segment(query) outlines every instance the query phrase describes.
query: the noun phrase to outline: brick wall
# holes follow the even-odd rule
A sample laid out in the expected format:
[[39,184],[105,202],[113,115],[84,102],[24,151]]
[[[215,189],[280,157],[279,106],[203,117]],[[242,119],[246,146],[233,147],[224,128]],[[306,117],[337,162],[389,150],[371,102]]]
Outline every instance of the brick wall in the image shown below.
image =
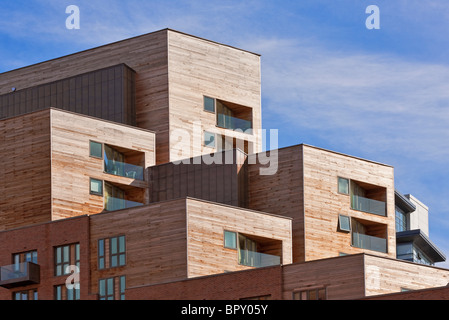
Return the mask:
[[272,300],[279,300],[282,296],[281,288],[282,284],[282,266],[276,266],[274,267],[261,268],[252,270],[221,274],[156,285],[140,287],[130,288],[126,290],[126,299],[129,300],[227,300],[232,300],[270,295]]

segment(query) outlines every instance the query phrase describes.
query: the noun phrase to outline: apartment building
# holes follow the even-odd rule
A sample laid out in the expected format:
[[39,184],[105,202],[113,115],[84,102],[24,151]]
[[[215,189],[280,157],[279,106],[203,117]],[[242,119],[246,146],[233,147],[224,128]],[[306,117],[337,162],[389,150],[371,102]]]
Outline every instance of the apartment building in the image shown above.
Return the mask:
[[418,263],[433,265],[438,262],[442,262],[446,260],[446,255],[429,239],[429,211],[428,207],[411,194],[402,195],[398,190],[395,191],[396,215],[396,231],[397,253],[397,258]]
[[[0,153],[5,165],[0,168],[0,299],[81,300],[152,299],[231,299],[250,298],[293,299],[355,299],[407,289],[414,290],[443,286],[448,282],[448,270],[397,259],[396,209],[400,203],[395,199],[394,170],[391,166],[304,144],[263,152],[261,127],[260,55],[168,29],[159,31],[0,74]],[[341,289],[343,283],[358,284],[357,290]],[[226,295],[216,287],[215,281],[226,283]],[[175,292],[182,286],[185,295]],[[198,292],[198,284],[208,289]],[[238,291],[246,284],[246,291]]]

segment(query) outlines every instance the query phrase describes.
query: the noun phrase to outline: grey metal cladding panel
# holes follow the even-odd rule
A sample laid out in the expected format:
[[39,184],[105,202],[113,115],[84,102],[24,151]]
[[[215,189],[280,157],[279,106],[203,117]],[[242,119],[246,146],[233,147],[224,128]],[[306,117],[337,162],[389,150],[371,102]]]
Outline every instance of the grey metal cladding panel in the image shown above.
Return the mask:
[[124,64],[122,64],[98,70],[49,83],[27,88],[0,96],[0,118],[4,119],[52,107],[130,125],[135,125],[135,96],[134,92],[135,72]]

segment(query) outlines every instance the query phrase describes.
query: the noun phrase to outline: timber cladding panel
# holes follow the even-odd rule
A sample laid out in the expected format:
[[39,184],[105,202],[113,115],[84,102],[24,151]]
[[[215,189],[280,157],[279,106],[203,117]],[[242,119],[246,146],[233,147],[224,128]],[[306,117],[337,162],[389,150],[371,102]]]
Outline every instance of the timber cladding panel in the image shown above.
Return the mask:
[[168,30],[159,31],[95,48],[55,59],[4,73],[0,75],[0,94],[10,93],[11,88],[14,87],[18,90],[49,83],[67,78],[120,64],[125,64],[136,72],[135,78],[136,110],[136,122],[138,127],[155,131],[160,135],[158,139],[159,157],[163,160],[168,159],[168,67],[167,44]]
[[328,300],[339,299],[339,300],[350,299],[356,299],[364,296],[365,281],[364,274],[364,261],[363,254],[359,255],[355,255],[317,260],[308,262],[283,266],[283,300],[291,300],[295,292],[322,288],[326,289]]
[[429,288],[446,286],[449,282],[449,270],[447,269],[430,266],[394,259],[384,259],[371,255],[365,255],[365,270],[366,296],[385,294],[395,292],[399,292],[403,290],[417,290]]
[[[282,248],[282,263],[291,263],[291,223],[290,219],[191,198],[185,198],[160,202],[141,207],[90,216],[90,241],[92,285],[91,292],[98,292],[98,280],[126,275],[127,288],[214,274],[226,271],[234,271],[254,268],[239,265],[237,251],[224,248],[224,230],[239,232],[276,241]],[[125,235],[126,241],[126,265],[121,267],[98,269],[98,240]]]
[[44,222],[51,220],[51,164],[50,141],[50,115],[48,111],[43,113],[35,113],[0,121],[0,154],[2,161],[0,168],[0,230],[5,230],[36,223]]
[[[178,155],[171,155],[170,149],[176,142],[170,141],[170,133],[177,129],[187,130],[189,137],[185,143],[197,154],[203,150],[203,130],[208,127],[231,136],[252,140],[256,151],[261,149],[260,138],[257,134],[252,135],[216,128],[216,115],[203,110],[203,95],[209,95],[253,109],[253,125],[255,130],[261,129],[260,59],[258,55],[172,30],[166,29],[91,49],[4,73],[0,74],[0,95],[8,95],[8,105],[10,101],[9,96],[20,96],[22,91],[32,87],[45,86],[64,79],[123,64],[135,71],[135,97],[136,123],[138,127],[155,131],[157,135],[157,164],[179,159]],[[192,124],[196,121],[202,122],[199,132],[192,132]],[[75,101],[75,112],[84,104]],[[11,93],[13,86],[18,91]],[[194,137],[195,143],[189,141]],[[57,102],[49,99],[50,103]]]
[[229,271],[235,271],[247,269],[252,267],[240,265],[238,259],[238,250],[224,248],[224,231],[236,232],[250,237],[261,238],[278,243],[276,254],[281,254],[281,264],[287,264],[292,263],[292,242],[291,219],[264,213],[223,205],[201,200],[187,199],[187,228],[188,272],[189,277],[201,276]]
[[144,194],[144,203],[148,203],[148,181],[140,181],[129,178],[111,175],[104,172],[104,160],[89,156],[89,144],[91,140],[137,151],[145,155],[145,169],[155,164],[155,134],[149,131],[55,109],[47,109],[0,121],[0,151],[5,165],[0,168],[0,215],[2,222],[0,230],[5,230],[27,225],[39,223],[81,215],[98,213],[104,211],[104,201],[102,196],[90,195],[89,179],[94,178],[137,188]]
[[[126,286],[130,287],[162,282],[185,279],[187,275],[186,210],[186,199],[180,199],[175,201],[167,201],[152,205],[91,216],[90,232],[91,236],[90,249],[91,254],[90,263],[92,276],[91,291],[98,292],[98,283],[99,279],[126,275]],[[125,267],[107,268],[99,271],[98,264],[98,240],[122,235],[126,236],[126,263]]]
[[[377,254],[396,258],[394,188],[394,169],[389,166],[314,147],[303,145],[304,176],[305,248],[306,260],[310,260],[336,256],[341,253],[350,254],[363,252],[369,249],[360,249],[351,244],[351,232],[338,232],[338,218],[340,214],[355,218],[367,224],[375,224],[385,229],[387,233],[382,235],[387,239],[387,253],[375,252]],[[339,177],[363,182],[383,188],[386,198],[386,217],[351,209],[351,195],[338,193],[338,181]]]
[[277,169],[276,173],[272,175],[262,175],[260,170],[267,167],[257,160],[257,155],[250,155],[248,159],[248,208],[292,218],[293,242],[293,262],[299,262],[304,261],[304,208],[303,185],[302,149],[300,145],[286,148],[279,149],[276,157],[272,154],[268,156],[273,156],[271,165]]
[[145,177],[147,168],[155,164],[155,137],[154,133],[142,129],[100,120],[67,112],[51,109],[52,165],[52,219],[55,220],[82,214],[95,214],[104,211],[104,201],[103,196],[92,195],[89,188],[90,178],[97,179],[132,187],[139,188],[144,194],[143,203],[148,203],[147,177],[142,181],[113,175],[105,173],[103,159],[89,157],[90,141],[101,143],[136,151],[143,153],[145,158],[144,169]]
[[[170,32],[168,41],[169,45],[169,78],[170,124],[171,130],[180,130],[187,129],[192,136],[180,142],[174,138],[170,140],[171,148],[187,148],[190,157],[215,151],[202,145],[204,130],[253,142],[254,148],[250,153],[262,151],[261,138],[257,132],[261,127],[261,89],[260,56],[249,52],[175,32]],[[204,111],[203,100],[204,96],[223,100],[250,108],[252,112],[254,134],[246,134],[218,128],[216,114],[211,112]],[[179,155],[172,154],[170,161],[182,159]],[[194,124],[200,125],[196,130],[192,128]],[[201,143],[193,143],[197,140]]]

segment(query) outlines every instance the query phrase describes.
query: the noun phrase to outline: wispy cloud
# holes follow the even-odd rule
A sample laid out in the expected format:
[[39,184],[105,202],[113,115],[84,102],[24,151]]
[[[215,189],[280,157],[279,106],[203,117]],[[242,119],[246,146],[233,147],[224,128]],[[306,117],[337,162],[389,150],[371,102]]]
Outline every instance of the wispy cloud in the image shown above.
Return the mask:
[[418,152],[420,160],[429,160],[433,162],[446,161],[449,155],[449,66],[405,61],[396,57],[371,54],[357,54],[346,52],[333,52],[316,44],[286,39],[258,39],[249,46],[263,55],[263,93],[266,98],[265,111],[282,118],[289,126],[312,129],[314,133],[338,144],[338,140],[364,151],[375,150],[416,158]]

